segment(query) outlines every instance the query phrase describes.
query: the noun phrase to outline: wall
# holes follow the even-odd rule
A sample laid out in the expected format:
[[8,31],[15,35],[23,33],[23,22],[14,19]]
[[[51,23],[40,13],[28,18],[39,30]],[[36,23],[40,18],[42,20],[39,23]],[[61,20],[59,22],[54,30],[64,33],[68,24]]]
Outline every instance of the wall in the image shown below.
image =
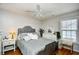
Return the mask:
[[42,21],[42,27],[47,33],[48,29],[51,29],[54,33],[54,31],[58,31],[58,27],[59,29],[58,25],[59,23],[57,22],[59,22],[58,18],[54,18],[50,19]]
[[[53,32],[56,31],[60,31],[60,21],[70,19],[78,19],[79,21],[79,11],[75,11],[73,12],[72,12],[60,15],[56,17],[46,20],[45,19],[42,23],[42,28],[46,30],[47,33],[47,30],[51,28]],[[74,44],[74,50],[79,52],[79,44]],[[78,24],[77,37],[77,43],[79,43],[79,38],[78,40],[79,36],[79,22],[78,20]]]
[[8,11],[0,9],[0,31],[10,32],[11,31],[17,31],[18,28],[21,28],[25,26],[31,26],[36,29],[37,33],[38,31],[38,30],[40,26],[40,21],[38,20],[34,20],[36,19],[30,18],[28,17],[23,15],[17,14],[13,12]]

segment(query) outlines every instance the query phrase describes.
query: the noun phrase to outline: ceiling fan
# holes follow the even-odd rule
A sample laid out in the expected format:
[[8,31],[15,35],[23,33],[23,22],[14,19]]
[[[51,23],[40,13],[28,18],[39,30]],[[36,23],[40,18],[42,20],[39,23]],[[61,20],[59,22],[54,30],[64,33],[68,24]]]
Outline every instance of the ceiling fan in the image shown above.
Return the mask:
[[41,7],[39,6],[41,5],[36,5],[36,10],[34,11],[28,11],[30,10],[24,12],[31,13],[35,16],[38,17],[43,17],[47,14],[44,13],[46,13],[44,9],[44,12]]
[[36,10],[35,11],[31,11],[29,10],[24,12],[31,13],[32,13],[32,15],[38,18],[42,17],[41,18],[49,17],[53,15],[51,11],[47,11],[42,9],[38,3],[36,6]]

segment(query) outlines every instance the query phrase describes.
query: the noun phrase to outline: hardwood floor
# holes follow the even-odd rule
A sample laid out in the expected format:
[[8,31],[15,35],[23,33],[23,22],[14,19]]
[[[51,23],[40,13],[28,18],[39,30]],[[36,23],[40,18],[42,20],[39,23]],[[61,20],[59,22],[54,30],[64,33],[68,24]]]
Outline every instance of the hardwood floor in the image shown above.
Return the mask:
[[19,48],[16,48],[15,53],[14,50],[12,50],[5,52],[4,56],[5,55],[22,55],[21,50],[20,52]]
[[79,52],[75,52],[74,50],[71,54],[71,50],[70,50],[63,48],[59,50],[58,51],[56,54],[57,55],[79,55]]
[[[58,55],[79,55],[79,53],[77,52],[75,52],[71,53],[71,51],[67,49],[62,48],[61,50],[57,50],[59,51],[55,54]],[[4,56],[5,55],[22,55],[21,51],[17,48],[16,49],[15,53],[13,50],[5,52]]]

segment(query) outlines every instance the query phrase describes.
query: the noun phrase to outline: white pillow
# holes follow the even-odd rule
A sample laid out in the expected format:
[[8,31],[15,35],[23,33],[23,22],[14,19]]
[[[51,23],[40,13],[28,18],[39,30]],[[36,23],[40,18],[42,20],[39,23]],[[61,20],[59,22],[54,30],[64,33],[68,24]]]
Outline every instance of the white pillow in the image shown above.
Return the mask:
[[26,41],[31,40],[29,36],[25,36],[22,38]]
[[24,36],[28,36],[27,33],[22,33],[18,35],[18,39],[23,39]]
[[43,37],[47,39],[51,39],[56,41],[57,40],[55,35],[54,35],[51,33],[44,33]]
[[28,35],[31,39],[38,40],[38,35],[34,33],[28,33]]

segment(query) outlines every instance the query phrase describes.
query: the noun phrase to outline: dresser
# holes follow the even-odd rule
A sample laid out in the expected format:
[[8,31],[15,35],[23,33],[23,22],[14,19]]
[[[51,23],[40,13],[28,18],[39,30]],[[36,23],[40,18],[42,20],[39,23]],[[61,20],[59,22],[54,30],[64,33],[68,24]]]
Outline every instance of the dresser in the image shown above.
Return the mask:
[[2,48],[3,51],[2,51],[4,55],[4,52],[11,50],[14,50],[15,52],[15,41],[17,40],[13,39],[4,39],[2,42],[2,46],[3,50]]

